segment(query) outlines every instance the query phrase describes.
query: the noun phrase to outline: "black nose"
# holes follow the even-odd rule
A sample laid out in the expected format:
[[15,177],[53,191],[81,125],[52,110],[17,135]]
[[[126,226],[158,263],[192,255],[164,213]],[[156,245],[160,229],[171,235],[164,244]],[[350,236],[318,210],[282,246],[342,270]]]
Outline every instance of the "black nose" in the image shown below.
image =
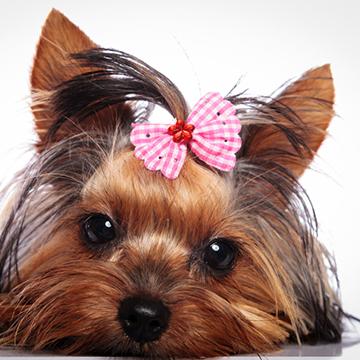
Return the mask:
[[160,338],[161,334],[167,329],[170,316],[170,311],[161,301],[145,297],[132,297],[124,299],[120,305],[119,314],[120,321],[125,332],[131,339],[137,342],[142,343],[154,341]]

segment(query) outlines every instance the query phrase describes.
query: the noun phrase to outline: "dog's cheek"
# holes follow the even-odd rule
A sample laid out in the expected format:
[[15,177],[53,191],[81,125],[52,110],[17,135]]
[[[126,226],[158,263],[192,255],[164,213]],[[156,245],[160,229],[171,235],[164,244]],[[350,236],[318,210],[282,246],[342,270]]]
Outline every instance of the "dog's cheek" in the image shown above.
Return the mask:
[[79,238],[78,229],[70,228],[56,233],[47,240],[47,242],[39,247],[33,247],[31,252],[25,258],[20,266],[20,275],[21,281],[26,280],[34,275],[38,271],[40,271],[44,268],[52,268],[56,263],[60,264],[75,259],[79,261],[90,259],[91,255],[86,249],[84,245]]
[[111,264],[90,260],[79,262],[69,261],[62,265],[56,264],[39,272],[13,289],[13,295],[23,310],[15,316],[13,324],[9,331],[8,343],[12,342],[22,346],[30,346],[35,350],[54,349],[66,354],[90,353],[96,350],[123,348],[126,341],[117,318],[120,299],[125,296],[127,280]]
[[[149,347],[149,353],[159,355],[164,354],[177,357],[208,357],[260,351],[270,351],[276,349],[278,341],[286,339],[287,333],[276,321],[274,317],[264,312],[258,311],[256,319],[249,311],[245,312],[245,302],[239,302],[238,289],[234,288],[233,279],[228,278],[221,281],[212,281],[211,285],[198,283],[194,280],[180,285],[167,295],[167,303],[170,304],[171,316],[169,327],[156,345]],[[256,325],[257,321],[268,323],[266,329]]]
[[126,340],[117,317],[120,300],[130,291],[127,287],[129,280],[119,268],[117,264],[102,260],[99,255],[89,250],[79,236],[79,230],[77,226],[66,226],[57,232],[44,244],[28,256],[20,268],[20,281],[14,281],[11,293],[15,307],[5,343],[29,347],[35,350],[50,349],[66,354],[90,353],[107,349],[126,348],[123,344]]
[[[284,302],[288,302],[287,296],[276,288],[278,279],[269,280],[259,268],[257,263],[253,260],[251,251],[245,246],[242,253],[232,271],[222,278],[207,276],[202,284],[204,288],[189,296],[177,295],[177,298],[188,298],[185,306],[173,312],[182,316],[174,316],[172,329],[180,329],[185,326],[181,322],[183,318],[187,319],[187,328],[184,332],[185,336],[183,349],[187,348],[188,353],[183,355],[204,356],[217,356],[231,353],[260,352],[272,351],[277,348],[277,344],[286,340],[293,328],[288,320],[280,319],[279,314],[284,312],[285,307]],[[176,330],[173,334],[169,333],[169,337],[177,338]]]

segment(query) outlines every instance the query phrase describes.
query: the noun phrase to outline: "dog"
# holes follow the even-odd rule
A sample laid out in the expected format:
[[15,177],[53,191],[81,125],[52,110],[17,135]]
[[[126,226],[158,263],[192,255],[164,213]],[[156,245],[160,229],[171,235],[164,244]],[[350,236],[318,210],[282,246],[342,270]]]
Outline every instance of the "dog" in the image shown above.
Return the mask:
[[[33,158],[2,193],[0,252],[0,345],[16,346],[37,351],[46,349],[65,354],[131,355],[155,357],[205,357],[246,353],[263,353],[274,351],[287,342],[340,342],[344,315],[339,298],[335,261],[318,239],[316,217],[310,200],[298,180],[310,164],[322,142],[334,113],[334,86],[329,64],[311,69],[273,96],[251,97],[234,89],[225,97],[215,92],[205,94],[193,108],[189,108],[181,92],[168,78],[136,57],[120,51],[101,48],[57,10],[52,10],[46,21],[38,44],[31,75],[32,110],[38,139]],[[155,104],[169,111],[169,124],[151,124],[148,120]]]

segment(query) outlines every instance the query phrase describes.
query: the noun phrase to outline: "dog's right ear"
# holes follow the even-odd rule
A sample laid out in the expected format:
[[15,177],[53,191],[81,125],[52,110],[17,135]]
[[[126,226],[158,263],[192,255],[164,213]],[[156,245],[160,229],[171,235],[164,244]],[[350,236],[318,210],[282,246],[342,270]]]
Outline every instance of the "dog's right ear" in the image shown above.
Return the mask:
[[97,130],[105,123],[109,126],[115,125],[114,112],[118,116],[130,116],[130,108],[124,104],[121,104],[114,109],[106,108],[102,114],[97,113],[90,116],[86,124],[81,124],[74,119],[71,119],[72,124],[63,128],[51,140],[49,136],[49,131],[56,120],[57,116],[52,99],[53,94],[58,90],[61,85],[75,77],[96,70],[92,68],[80,65],[73,57],[74,54],[81,53],[98,47],[89,37],[59,11],[53,9],[48,16],[42,30],[33,65],[31,76],[32,108],[38,140],[36,147],[39,153],[46,147],[85,130]]
[[58,10],[53,9],[48,16],[42,30],[36,53],[34,60],[31,76],[32,104],[32,108],[35,121],[35,126],[39,139],[37,146],[38,151],[41,151],[47,142],[46,137],[54,119],[54,114],[46,100],[53,90],[63,82],[68,80],[86,70],[76,66],[72,66],[71,54],[87,50],[96,47],[96,44],[84,33]]
[[35,57],[31,77],[31,86],[33,90],[37,90],[48,91],[52,90],[62,82],[69,79],[75,75],[79,75],[79,68],[70,66],[70,59],[68,55],[96,47],[95,43],[75,25],[61,13],[57,10],[53,9],[48,16],[42,30]]

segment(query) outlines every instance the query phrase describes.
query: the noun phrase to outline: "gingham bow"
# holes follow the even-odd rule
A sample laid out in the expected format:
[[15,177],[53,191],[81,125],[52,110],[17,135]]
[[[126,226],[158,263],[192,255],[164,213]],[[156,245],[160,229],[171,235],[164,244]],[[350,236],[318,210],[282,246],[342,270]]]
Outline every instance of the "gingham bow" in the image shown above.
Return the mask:
[[234,168],[236,160],[235,153],[241,148],[241,140],[239,134],[241,127],[240,122],[236,115],[236,108],[218,93],[211,92],[203,96],[194,107],[186,121],[177,120],[176,124],[132,123],[133,128],[130,137],[131,141],[135,146],[135,156],[144,161],[145,167],[153,171],[160,170],[163,175],[171,180],[177,178],[185,161],[188,147],[196,156],[209,165],[223,171],[229,171]]

